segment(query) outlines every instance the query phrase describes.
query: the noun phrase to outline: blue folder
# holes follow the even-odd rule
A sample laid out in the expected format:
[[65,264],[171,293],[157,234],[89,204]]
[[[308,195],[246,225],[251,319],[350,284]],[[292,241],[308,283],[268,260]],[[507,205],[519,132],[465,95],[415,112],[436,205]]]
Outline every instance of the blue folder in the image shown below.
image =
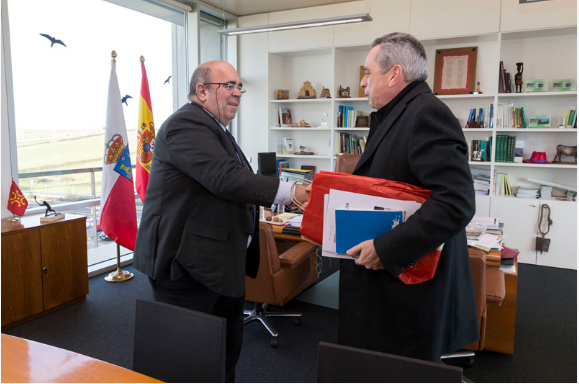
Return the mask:
[[404,213],[400,211],[372,210],[335,210],[336,222],[336,253],[341,254],[345,254],[347,250],[364,241],[373,239],[387,232],[399,224],[403,222]]

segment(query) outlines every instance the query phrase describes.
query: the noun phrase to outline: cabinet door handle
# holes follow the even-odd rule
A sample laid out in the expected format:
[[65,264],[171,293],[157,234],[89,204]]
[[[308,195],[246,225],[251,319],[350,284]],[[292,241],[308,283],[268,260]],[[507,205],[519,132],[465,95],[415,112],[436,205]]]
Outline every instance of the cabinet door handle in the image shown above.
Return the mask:
[[533,204],[532,204],[529,206],[534,208],[538,206],[534,204]]
[[44,271],[47,276],[48,274],[48,268],[46,267],[42,269],[44,270],[42,271]]

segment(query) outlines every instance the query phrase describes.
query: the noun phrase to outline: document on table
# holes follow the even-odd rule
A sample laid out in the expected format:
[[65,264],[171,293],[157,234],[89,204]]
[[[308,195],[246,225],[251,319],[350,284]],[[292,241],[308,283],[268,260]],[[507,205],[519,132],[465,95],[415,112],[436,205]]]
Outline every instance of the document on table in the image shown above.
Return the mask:
[[322,251],[323,256],[346,258],[352,258],[346,255],[340,255],[336,253],[335,216],[336,209],[369,210],[397,210],[405,212],[405,220],[414,213],[421,207],[421,203],[413,201],[409,201],[386,198],[330,189],[330,193],[325,196],[324,219]]

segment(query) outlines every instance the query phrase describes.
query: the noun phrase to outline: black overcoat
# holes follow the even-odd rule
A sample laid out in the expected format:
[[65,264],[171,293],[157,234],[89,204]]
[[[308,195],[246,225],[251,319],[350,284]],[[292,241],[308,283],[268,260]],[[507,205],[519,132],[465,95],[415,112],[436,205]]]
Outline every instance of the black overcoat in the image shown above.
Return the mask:
[[134,254],[134,267],[153,279],[169,278],[176,280],[187,274],[219,294],[232,297],[242,297],[245,291],[245,274],[255,278],[259,264],[259,241],[256,233],[249,248],[247,242],[253,227],[252,204],[270,206],[275,198],[280,181],[270,177],[258,175],[243,167],[231,141],[217,121],[196,103],[188,103],[171,115],[162,125],[156,137],[151,172]]
[[[465,227],[475,213],[475,205],[473,183],[466,155],[467,147],[460,125],[447,106],[435,97],[426,83],[422,82],[416,86],[397,103],[375,131],[353,174],[404,182],[432,190],[432,195],[415,214],[402,224],[374,240],[376,251],[386,270],[369,270],[349,260],[341,260],[338,340],[340,344],[439,362],[442,354],[454,351],[479,338],[479,328],[465,232]],[[396,278],[402,269],[410,266],[442,243],[444,245],[434,279],[415,285],[406,285]]]

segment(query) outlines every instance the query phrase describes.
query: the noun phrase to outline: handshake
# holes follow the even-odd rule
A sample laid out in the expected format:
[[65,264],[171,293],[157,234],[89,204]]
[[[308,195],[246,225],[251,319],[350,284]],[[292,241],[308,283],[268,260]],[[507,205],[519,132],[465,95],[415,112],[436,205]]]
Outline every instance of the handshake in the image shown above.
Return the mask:
[[308,204],[309,196],[311,189],[311,185],[297,184],[297,183],[292,186],[292,206],[297,206],[301,211],[305,210]]

